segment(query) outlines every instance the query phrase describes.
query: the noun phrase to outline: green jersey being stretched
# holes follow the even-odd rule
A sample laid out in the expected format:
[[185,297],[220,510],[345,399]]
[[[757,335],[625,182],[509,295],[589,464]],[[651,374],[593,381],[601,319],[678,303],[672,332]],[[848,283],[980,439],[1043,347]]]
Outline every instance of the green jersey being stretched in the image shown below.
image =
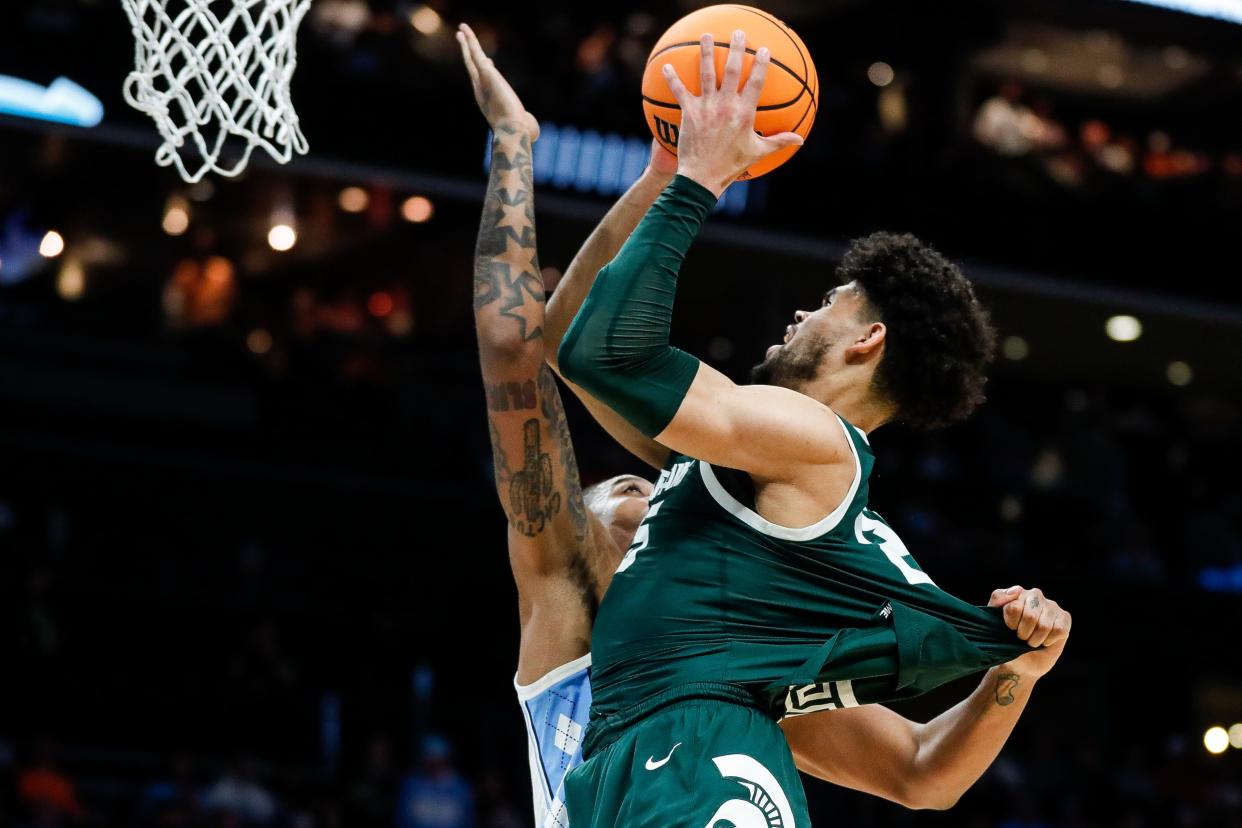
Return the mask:
[[795,529],[772,524],[754,511],[753,483],[748,475],[675,454],[660,474],[648,511],[602,602],[592,636],[593,721],[614,717],[641,700],[704,681],[738,686],[773,718],[914,696],[957,677],[1015,658],[1029,649],[1004,623],[1000,611],[970,605],[939,589],[915,562],[893,529],[868,506],[868,479],[875,460],[865,434],[838,417],[851,447],[856,474],[841,506],[813,526]]

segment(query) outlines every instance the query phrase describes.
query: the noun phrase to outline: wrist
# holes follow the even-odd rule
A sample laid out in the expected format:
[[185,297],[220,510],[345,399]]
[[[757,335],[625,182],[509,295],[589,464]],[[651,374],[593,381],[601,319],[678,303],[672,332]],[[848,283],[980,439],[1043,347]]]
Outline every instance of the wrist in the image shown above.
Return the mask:
[[493,142],[498,143],[508,141],[515,141],[520,142],[525,133],[523,126],[518,120],[506,117],[498,120],[492,125],[493,137]]
[[989,671],[990,677],[995,678],[1002,675],[1017,676],[1025,686],[1029,686],[1035,683],[1044,674],[1033,670],[1023,662],[1022,657],[993,667]]
[[687,164],[679,164],[676,174],[688,179],[708,190],[719,200],[733,179],[724,179],[708,170],[703,170]]
[[653,183],[658,182],[662,184],[666,184],[672,180],[677,173],[676,170],[667,172],[657,169],[649,163],[643,172],[642,178]]

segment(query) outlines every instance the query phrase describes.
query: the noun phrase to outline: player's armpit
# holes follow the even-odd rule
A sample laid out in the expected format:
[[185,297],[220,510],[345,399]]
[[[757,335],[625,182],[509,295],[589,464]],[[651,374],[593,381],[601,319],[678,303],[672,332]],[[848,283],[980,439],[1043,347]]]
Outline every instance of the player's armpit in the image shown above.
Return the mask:
[[829,408],[807,396],[788,389],[772,386],[738,386],[723,374],[700,362],[697,374],[671,421],[654,439],[676,452],[772,480],[788,480],[806,466],[853,461],[848,441],[837,417]]

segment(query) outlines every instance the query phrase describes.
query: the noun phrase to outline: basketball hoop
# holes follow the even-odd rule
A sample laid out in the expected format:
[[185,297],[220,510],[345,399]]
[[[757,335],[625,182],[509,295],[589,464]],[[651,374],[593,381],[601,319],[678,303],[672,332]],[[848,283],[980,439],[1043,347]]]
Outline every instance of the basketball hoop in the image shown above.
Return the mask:
[[310,6],[310,0],[121,0],[135,36],[135,69],[126,79],[124,93],[128,104],[152,117],[163,140],[155,156],[159,166],[175,166],[185,182],[195,183],[210,171],[231,177],[243,172],[255,147],[260,147],[279,163],[289,163],[294,153],[304,154],[309,150],[290,96],[290,83],[296,67],[296,37],[300,22]]

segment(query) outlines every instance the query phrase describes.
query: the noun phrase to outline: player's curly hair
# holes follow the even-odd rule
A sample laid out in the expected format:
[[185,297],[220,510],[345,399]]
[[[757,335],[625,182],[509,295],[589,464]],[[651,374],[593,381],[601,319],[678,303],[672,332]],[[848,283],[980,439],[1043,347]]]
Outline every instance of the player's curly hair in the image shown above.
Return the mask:
[[934,249],[910,235],[879,232],[854,241],[836,271],[842,283],[856,281],[876,317],[888,327],[884,355],[873,379],[878,391],[897,408],[897,420],[915,428],[927,430],[943,427],[966,419],[985,399],[986,370],[995,355],[996,336],[985,307],[978,301],[972,287],[959,268]]

